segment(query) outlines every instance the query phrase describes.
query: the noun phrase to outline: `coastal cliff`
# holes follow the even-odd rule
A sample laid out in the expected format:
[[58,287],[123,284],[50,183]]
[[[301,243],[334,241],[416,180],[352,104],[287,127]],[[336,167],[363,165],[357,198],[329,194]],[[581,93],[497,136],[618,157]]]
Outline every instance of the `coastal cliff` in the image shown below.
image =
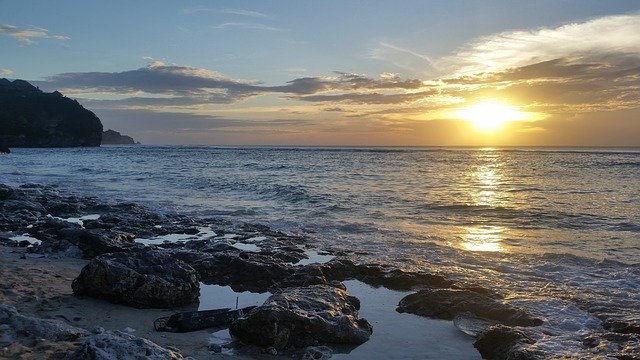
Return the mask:
[[102,136],[101,145],[129,145],[140,144],[131,137],[110,129],[103,132]]
[[0,79],[0,145],[7,147],[74,147],[99,146],[101,142],[103,127],[99,118],[92,112],[86,109],[75,100],[66,97],[57,91],[46,93],[24,80],[14,80]]

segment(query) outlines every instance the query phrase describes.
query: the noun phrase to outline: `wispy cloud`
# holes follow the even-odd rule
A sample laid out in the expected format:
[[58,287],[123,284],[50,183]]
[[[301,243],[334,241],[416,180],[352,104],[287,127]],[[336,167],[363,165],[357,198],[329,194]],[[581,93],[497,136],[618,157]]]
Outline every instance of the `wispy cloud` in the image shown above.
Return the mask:
[[36,39],[52,39],[58,41],[67,41],[71,38],[67,36],[50,34],[49,30],[41,28],[34,27],[24,28],[19,28],[16,26],[8,24],[0,24],[0,35],[4,35],[12,37],[20,42],[25,45],[29,45],[33,44]]
[[224,9],[219,12],[230,14],[244,16],[258,18],[265,18],[269,17],[269,15],[259,12],[250,10],[227,8],[229,9]]
[[181,12],[182,14],[189,15],[197,13],[208,12],[214,12],[242,16],[256,18],[268,18],[270,15],[256,11],[244,9],[232,8],[227,8],[221,9],[212,7],[202,6],[195,6],[182,9]]
[[213,28],[221,30],[231,28],[236,28],[250,30],[271,31],[278,32],[285,31],[282,29],[270,26],[264,24],[248,22],[227,22],[217,25]]
[[7,76],[13,74],[13,71],[11,69],[1,68],[0,69],[0,76]]

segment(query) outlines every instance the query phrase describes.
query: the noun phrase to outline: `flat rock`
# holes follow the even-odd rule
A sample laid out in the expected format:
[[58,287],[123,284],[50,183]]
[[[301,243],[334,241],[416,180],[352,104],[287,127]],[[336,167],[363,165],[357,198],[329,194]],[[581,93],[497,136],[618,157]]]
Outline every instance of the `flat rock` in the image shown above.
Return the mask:
[[170,308],[192,303],[197,301],[199,296],[199,277],[193,268],[181,261],[173,258],[164,252],[152,250],[143,252],[105,254],[92,259],[82,270],[79,276],[73,281],[72,286],[74,293],[78,295],[85,295],[138,307]]
[[315,285],[307,287],[285,289],[280,293],[276,294],[267,299],[264,304],[254,309],[244,316],[232,323],[229,329],[231,334],[245,342],[267,347],[273,347],[279,350],[293,347],[298,348],[332,343],[353,344],[361,344],[367,341],[372,333],[372,327],[364,318],[358,318],[359,300],[340,288],[324,285]]
[[75,352],[68,357],[68,360],[82,360],[86,359],[99,360],[135,360],[140,359],[163,360],[179,360],[185,358],[177,352],[161,347],[154,343],[146,339],[136,337],[126,333],[116,331],[114,332],[107,332],[89,337],[79,346]]
[[36,338],[40,338],[52,341],[73,341],[89,334],[86,330],[80,329],[67,324],[63,321],[57,320],[42,319],[23,315],[19,313],[14,307],[0,303],[0,324],[9,326],[10,331],[17,335],[27,334]]
[[537,326],[542,324],[542,320],[533,317],[522,310],[508,305],[485,295],[470,290],[454,289],[426,289],[404,297],[400,302],[397,311],[403,313],[411,313],[423,316],[451,320],[457,315],[461,313],[468,312],[478,317],[497,321],[504,324],[514,326]]
[[536,343],[532,338],[519,329],[514,328],[498,324],[487,329],[479,334],[474,346],[480,353],[484,359],[493,360],[541,360],[547,358],[542,354],[533,350],[529,350],[527,346]]

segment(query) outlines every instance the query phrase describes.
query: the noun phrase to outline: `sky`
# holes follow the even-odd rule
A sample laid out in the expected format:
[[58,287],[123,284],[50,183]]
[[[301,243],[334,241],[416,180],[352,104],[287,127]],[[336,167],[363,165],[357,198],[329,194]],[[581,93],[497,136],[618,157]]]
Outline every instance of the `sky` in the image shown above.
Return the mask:
[[0,77],[28,80],[45,91],[57,90],[99,115],[105,128],[115,129],[147,144],[414,146],[640,146],[640,0],[438,1],[301,1],[111,1],[107,2],[0,0]]

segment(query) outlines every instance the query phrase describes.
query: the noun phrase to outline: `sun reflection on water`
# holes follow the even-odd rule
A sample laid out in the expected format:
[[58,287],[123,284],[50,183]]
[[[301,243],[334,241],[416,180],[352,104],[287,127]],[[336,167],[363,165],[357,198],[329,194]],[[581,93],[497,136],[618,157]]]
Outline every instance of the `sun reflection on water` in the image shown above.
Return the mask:
[[472,251],[480,251],[499,252],[504,251],[502,244],[502,234],[506,229],[500,226],[473,226],[471,227],[465,227],[466,232],[463,237],[464,241],[462,244],[463,248]]
[[[470,179],[472,186],[467,187],[472,204],[471,205],[492,208],[507,206],[509,201],[505,194],[501,189],[501,185],[505,182],[504,175],[501,169],[500,153],[494,150],[484,149],[478,155],[476,159],[479,164],[471,170]],[[503,235],[507,229],[503,226],[483,224],[483,225],[463,227],[462,242],[461,246],[465,249],[472,251],[483,251],[498,252],[505,251],[503,244]]]

